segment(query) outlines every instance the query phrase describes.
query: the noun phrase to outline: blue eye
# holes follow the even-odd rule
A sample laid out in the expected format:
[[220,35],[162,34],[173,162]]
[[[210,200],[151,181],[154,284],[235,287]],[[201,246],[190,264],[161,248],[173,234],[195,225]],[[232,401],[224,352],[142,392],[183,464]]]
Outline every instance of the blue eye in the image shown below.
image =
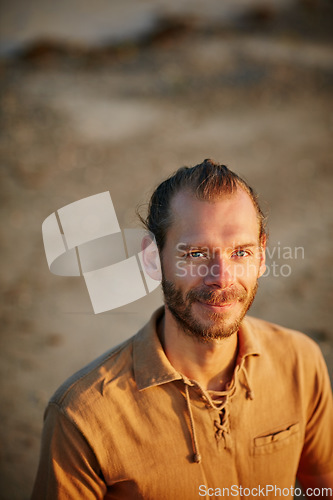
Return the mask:
[[237,250],[238,251],[234,252],[234,255],[237,257],[245,257],[249,255],[250,254],[246,251],[244,250]]
[[205,258],[207,257],[207,254],[201,251],[192,251],[188,253],[188,257],[196,259]]

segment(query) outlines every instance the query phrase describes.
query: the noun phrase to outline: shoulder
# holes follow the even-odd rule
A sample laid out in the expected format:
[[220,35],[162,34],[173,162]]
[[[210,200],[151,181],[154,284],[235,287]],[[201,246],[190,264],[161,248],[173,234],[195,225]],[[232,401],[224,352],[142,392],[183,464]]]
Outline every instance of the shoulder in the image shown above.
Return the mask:
[[298,347],[304,346],[305,348],[318,350],[319,348],[315,341],[305,334],[299,331],[257,318],[246,316],[246,322],[250,327],[260,341],[267,344],[273,340],[280,344],[287,342],[294,344]]
[[163,310],[158,309],[152,316],[149,322],[145,325],[133,336],[124,342],[106,352],[70,377],[58,388],[50,400],[48,408],[52,407],[66,417],[85,426],[88,418],[98,420],[105,418],[105,412],[109,414],[118,414],[120,406],[131,404],[136,397],[138,389],[134,377],[134,357],[135,346],[142,345],[144,354],[150,345],[154,350],[154,335],[156,322]]
[[276,381],[284,392],[284,398],[290,390],[294,397],[298,397],[302,401],[306,408],[311,408],[310,414],[321,400],[331,407],[331,386],[327,368],[324,358],[318,344],[304,333],[262,320],[250,317],[246,317],[245,327],[256,343],[258,356],[255,373],[256,377],[269,383],[276,389]]
[[305,366],[313,366],[317,369],[322,369],[325,365],[321,351],[317,343],[307,335],[299,331],[295,330],[257,318],[247,316],[245,321],[248,328],[258,344],[263,355],[272,357],[284,364],[292,362],[294,364],[300,363]]
[[106,386],[111,383],[120,378],[129,378],[132,373],[132,355],[134,338],[141,333],[138,333],[122,343],[106,352],[72,375],[59,387],[50,399],[50,404],[53,404],[64,410],[82,404],[89,404],[90,401],[96,401],[97,398],[102,397]]

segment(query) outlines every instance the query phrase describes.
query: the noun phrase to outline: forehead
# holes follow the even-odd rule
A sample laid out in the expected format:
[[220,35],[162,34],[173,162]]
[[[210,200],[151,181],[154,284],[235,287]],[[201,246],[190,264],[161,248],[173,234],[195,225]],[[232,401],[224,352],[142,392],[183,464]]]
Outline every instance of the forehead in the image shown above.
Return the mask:
[[176,194],[171,202],[172,223],[168,231],[168,235],[172,239],[176,239],[185,243],[202,244],[215,244],[217,240],[230,243],[240,243],[245,239],[249,239],[257,241],[259,236],[259,223],[256,209],[251,198],[245,190],[239,188],[234,193],[222,196],[212,201],[206,201],[198,199],[195,195],[187,191],[182,191]]

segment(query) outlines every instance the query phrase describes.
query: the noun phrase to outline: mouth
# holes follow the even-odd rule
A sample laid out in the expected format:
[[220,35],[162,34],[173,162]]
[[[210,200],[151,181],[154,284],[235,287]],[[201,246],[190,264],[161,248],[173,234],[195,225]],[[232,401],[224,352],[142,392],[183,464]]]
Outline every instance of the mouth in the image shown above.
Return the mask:
[[224,302],[218,303],[206,302],[198,301],[199,304],[212,312],[221,312],[230,309],[234,304],[235,306],[235,301]]

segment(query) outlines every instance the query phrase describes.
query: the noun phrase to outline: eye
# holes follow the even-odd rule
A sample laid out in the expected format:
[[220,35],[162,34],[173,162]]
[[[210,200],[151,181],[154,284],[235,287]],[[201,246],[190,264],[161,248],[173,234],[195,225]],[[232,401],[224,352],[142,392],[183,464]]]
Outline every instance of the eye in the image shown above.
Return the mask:
[[204,252],[199,250],[196,250],[188,252],[187,257],[194,259],[203,259],[209,257],[206,255],[208,254]]
[[241,258],[249,256],[250,254],[249,252],[245,250],[239,249],[240,250],[236,250],[233,254],[233,256]]

